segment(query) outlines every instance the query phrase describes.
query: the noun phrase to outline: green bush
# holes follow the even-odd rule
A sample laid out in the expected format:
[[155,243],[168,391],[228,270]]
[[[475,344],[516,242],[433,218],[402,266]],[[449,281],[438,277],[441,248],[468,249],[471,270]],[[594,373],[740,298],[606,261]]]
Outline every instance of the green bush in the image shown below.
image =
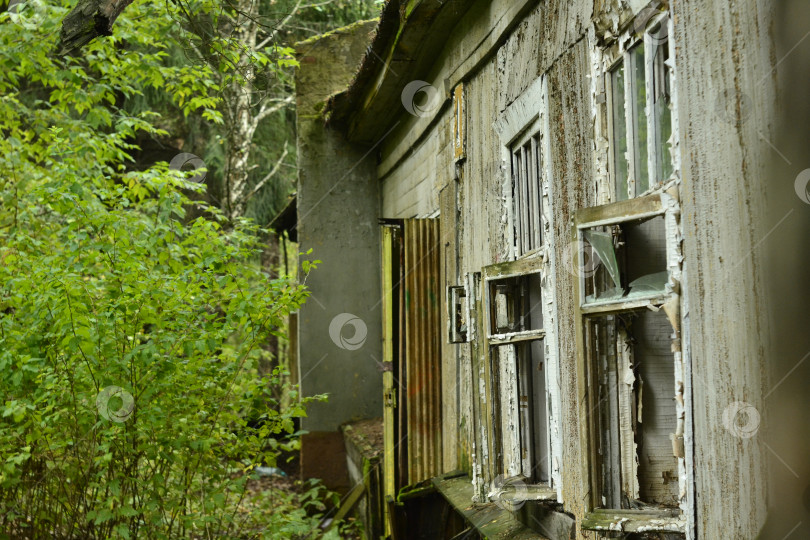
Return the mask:
[[[293,433],[293,419],[304,414],[305,398],[283,411],[270,398],[270,387],[286,384],[277,370],[270,379],[257,379],[258,346],[282,324],[282,318],[304,301],[306,290],[285,279],[270,280],[251,259],[257,250],[255,230],[245,221],[226,231],[213,211],[187,224],[181,219],[188,202],[180,187],[185,181],[158,169],[123,176],[123,184],[102,177],[89,180],[72,169],[69,146],[57,137],[49,148],[51,174],[40,182],[5,183],[3,211],[0,237],[0,388],[3,398],[0,417],[0,521],[5,532],[31,526],[33,538],[48,535],[75,537],[137,536],[161,538],[200,534],[225,537],[252,518],[239,514],[249,464],[275,463],[276,451],[265,451],[267,437]],[[310,526],[301,511],[282,516],[275,512],[272,538]],[[261,427],[247,428],[245,417],[258,404],[266,404]]]
[[[188,198],[199,187],[162,163],[141,172],[125,168],[135,132],[158,134],[146,113],[133,116],[116,106],[121,96],[140,92],[145,84],[168,89],[182,73],[162,68],[159,55],[126,53],[109,40],[91,44],[85,58],[53,59],[50,54],[64,8],[31,0],[17,13],[0,15],[0,327],[0,538],[293,538],[314,535],[315,519],[306,510],[317,505],[317,485],[300,498],[275,492],[245,496],[252,465],[274,462],[285,438],[311,398],[299,399],[278,370],[260,381],[256,369],[261,344],[282,325],[285,315],[306,300],[306,289],[288,279],[269,279],[257,262],[258,231],[249,221],[226,222],[218,211]],[[155,31],[163,24],[148,2],[141,9],[139,24]],[[122,26],[121,35],[138,44],[155,38]],[[293,398],[286,408],[273,401],[271,389],[278,387]],[[264,424],[249,428],[244,419],[259,406]],[[186,212],[195,204],[200,218],[186,219]],[[211,102],[203,96],[195,107],[205,108]]]

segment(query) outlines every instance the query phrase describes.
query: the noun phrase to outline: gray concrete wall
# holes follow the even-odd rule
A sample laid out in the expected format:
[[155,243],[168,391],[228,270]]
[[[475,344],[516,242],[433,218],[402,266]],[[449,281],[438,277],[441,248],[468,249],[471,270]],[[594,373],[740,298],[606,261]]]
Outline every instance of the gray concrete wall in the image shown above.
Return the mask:
[[[300,66],[296,78],[299,176],[298,189],[298,232],[301,251],[313,250],[311,254],[301,257],[322,262],[305,280],[312,295],[299,312],[299,365],[302,395],[329,394],[328,402],[311,405],[301,427],[311,432],[337,432],[339,424],[352,420],[382,416],[382,375],[376,368],[381,356],[380,258],[378,225],[379,201],[374,155],[366,149],[352,147],[338,131],[326,129],[319,113],[327,97],[347,86],[369,42],[375,23],[362,23],[296,45]],[[330,456],[309,456],[314,462]]]

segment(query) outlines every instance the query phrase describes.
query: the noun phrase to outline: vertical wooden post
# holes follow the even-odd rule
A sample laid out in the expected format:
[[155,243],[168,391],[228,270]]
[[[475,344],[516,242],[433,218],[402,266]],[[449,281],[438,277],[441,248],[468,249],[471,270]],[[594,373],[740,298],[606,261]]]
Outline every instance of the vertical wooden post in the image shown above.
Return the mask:
[[[383,374],[383,400],[384,410],[383,425],[384,429],[383,494],[384,498],[396,496],[395,473],[394,411],[396,403],[394,387],[394,379],[392,369],[394,357],[394,300],[392,295],[394,287],[393,278],[393,228],[386,226],[382,226],[382,281],[383,313],[383,365],[387,367]],[[390,505],[384,504],[385,533],[388,538],[392,532],[390,510]]]

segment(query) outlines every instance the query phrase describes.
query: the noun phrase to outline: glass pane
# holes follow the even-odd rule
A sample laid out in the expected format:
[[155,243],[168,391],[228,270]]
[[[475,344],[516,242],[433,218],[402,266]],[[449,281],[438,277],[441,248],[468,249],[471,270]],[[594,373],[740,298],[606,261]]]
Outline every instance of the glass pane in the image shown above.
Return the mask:
[[533,232],[532,237],[532,249],[538,248],[542,243],[541,207],[542,203],[542,189],[540,181],[541,176],[540,171],[540,161],[538,137],[531,137],[529,148],[529,153],[532,157],[531,174],[531,220]]
[[610,76],[612,100],[611,109],[613,145],[613,156],[614,174],[616,185],[616,194],[617,200],[624,200],[628,198],[627,180],[628,174],[627,151],[628,147],[627,140],[625,97],[625,75],[624,62],[612,71]]
[[621,291],[621,285],[619,267],[614,247],[613,236],[612,232],[605,232],[594,230],[585,230],[585,238],[594,249],[600,261],[605,264],[608,273],[615,289],[620,293]]
[[512,194],[513,200],[513,211],[515,242],[515,248],[518,255],[522,254],[521,245],[522,232],[521,210],[521,197],[520,193],[521,177],[521,170],[522,166],[520,149],[513,154],[513,190]]
[[527,422],[526,428],[521,425],[521,448],[524,453],[523,460],[523,475],[533,482],[547,483],[549,479],[549,461],[548,422],[546,380],[544,354],[544,344],[542,339],[518,345],[519,365],[518,372],[520,393],[521,423]]
[[656,178],[659,183],[668,179],[673,171],[671,156],[669,150],[669,146],[667,142],[672,134],[672,122],[670,106],[670,77],[669,68],[666,64],[669,57],[668,43],[653,44],[655,77],[654,76],[655,92],[656,144],[658,149],[657,154],[657,165]]
[[529,193],[529,185],[530,179],[529,175],[530,167],[529,161],[530,157],[526,152],[524,147],[521,152],[522,156],[522,164],[521,175],[522,179],[521,186],[521,217],[522,221],[523,235],[520,253],[523,254],[530,250],[531,223],[529,209],[530,202]]
[[649,187],[648,147],[646,103],[647,97],[645,83],[646,78],[644,46],[639,44],[630,51],[632,77],[631,81],[633,110],[632,109],[633,127],[635,132],[634,143],[634,158],[635,164],[634,176],[636,183],[635,194],[639,195],[646,191]]
[[625,222],[615,225],[595,227],[583,230],[586,246],[592,251],[591,258],[592,271],[585,276],[585,304],[610,303],[660,295],[665,293],[668,280],[665,219],[662,214],[654,217]]

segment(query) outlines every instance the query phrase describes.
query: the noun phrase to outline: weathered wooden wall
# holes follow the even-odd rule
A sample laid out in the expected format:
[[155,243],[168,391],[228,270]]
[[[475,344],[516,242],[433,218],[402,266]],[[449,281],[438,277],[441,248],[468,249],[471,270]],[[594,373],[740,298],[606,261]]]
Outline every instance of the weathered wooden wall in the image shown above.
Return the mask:
[[677,50],[679,113],[681,128],[682,187],[686,288],[690,301],[688,318],[691,338],[694,398],[695,465],[697,533],[702,538],[754,538],[766,519],[766,455],[762,437],[740,438],[724,427],[722,412],[734,402],[746,402],[762,412],[767,369],[765,358],[769,334],[762,254],[759,246],[776,222],[765,222],[767,161],[773,151],[764,142],[773,138],[774,70],[775,60],[771,37],[771,2],[763,0],[741,0],[731,3],[700,0],[672,2]]
[[[701,538],[754,538],[765,521],[765,458],[761,439],[734,437],[723,425],[722,412],[730,403],[743,400],[762,410],[766,379],[765,350],[768,331],[761,254],[756,248],[774,224],[764,222],[764,180],[769,150],[762,140],[771,137],[774,85],[770,72],[776,63],[771,43],[770,1],[754,0],[720,3],[712,0],[672,1],[671,11],[674,18],[681,155],[686,308],[684,332],[690,342],[692,367],[695,470],[689,472],[695,484],[696,535]],[[553,218],[552,244],[559,259],[571,238],[572,215],[577,209],[606,202],[599,161],[592,82],[593,24],[615,31],[645,2],[620,5],[614,0],[511,2],[478,2],[453,32],[431,71],[423,76],[444,93],[463,80],[466,94],[467,158],[456,172],[451,141],[452,109],[447,102],[431,119],[406,115],[383,144],[380,167],[382,218],[400,218],[441,215],[444,284],[459,284],[464,275],[505,259],[509,253],[499,141],[492,127],[498,116],[540,76],[547,75]],[[577,372],[576,331],[577,315],[574,277],[558,265],[554,267],[561,391],[563,396],[563,502],[580,524],[590,495],[587,479],[582,476],[583,450],[580,443],[587,411],[583,374]],[[443,346],[443,396],[445,467],[462,466],[472,475],[473,441],[473,400],[480,390],[471,386],[477,363],[469,344]],[[731,121],[724,121],[718,107],[733,98]],[[507,17],[521,16],[510,26]]]

